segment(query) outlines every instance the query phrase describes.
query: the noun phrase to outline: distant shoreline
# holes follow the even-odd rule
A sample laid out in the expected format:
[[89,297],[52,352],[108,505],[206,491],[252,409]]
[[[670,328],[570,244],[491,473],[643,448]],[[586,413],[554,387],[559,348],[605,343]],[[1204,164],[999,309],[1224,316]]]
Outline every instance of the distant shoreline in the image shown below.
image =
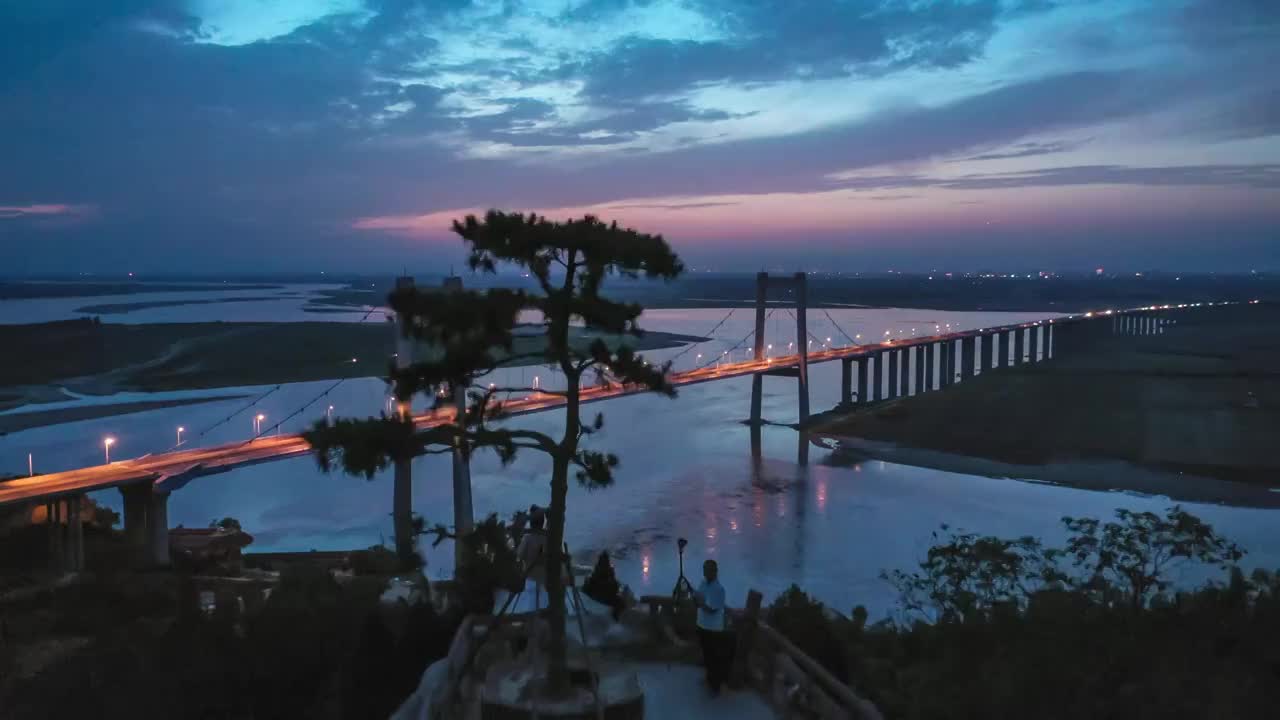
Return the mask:
[[89,405],[74,407],[0,414],[0,436],[34,428],[166,408],[245,398],[248,395],[218,395],[204,397]]

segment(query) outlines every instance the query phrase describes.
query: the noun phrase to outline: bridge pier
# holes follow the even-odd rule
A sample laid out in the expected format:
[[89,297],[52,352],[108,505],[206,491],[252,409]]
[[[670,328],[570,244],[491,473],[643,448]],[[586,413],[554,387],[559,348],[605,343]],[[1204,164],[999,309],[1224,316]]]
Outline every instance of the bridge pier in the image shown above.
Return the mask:
[[914,387],[914,394],[919,395],[925,391],[924,374],[925,363],[924,358],[928,345],[918,345],[913,347],[914,357],[913,361]]
[[59,499],[45,503],[46,516],[48,529],[48,547],[50,570],[56,574],[61,573],[64,569],[65,555],[63,551],[63,541],[60,515],[62,503]]
[[967,336],[961,339],[960,348],[960,374],[963,380],[971,379],[975,374],[975,370],[977,355],[977,345],[975,336]]
[[147,550],[148,536],[147,519],[152,489],[150,484],[144,483],[119,487],[123,500],[123,522],[125,538],[135,565],[141,567],[147,564],[148,557]]
[[888,357],[887,399],[893,399],[898,397],[899,383],[898,377],[899,369],[899,352],[896,350],[887,351]]
[[1037,324],[1032,326],[1029,330],[1029,362],[1034,363],[1039,362],[1039,335],[1041,326]]
[[148,556],[149,564],[154,567],[166,567],[170,566],[169,531],[167,509],[169,493],[152,490],[147,520],[148,532]]
[[1051,319],[1045,330],[1045,359],[1053,359],[1054,343],[1054,332],[1055,324]]
[[1012,365],[1017,366],[1025,363],[1025,328],[1019,327],[1012,331],[1014,335],[1014,353]]
[[857,403],[864,404],[870,402],[869,389],[869,366],[871,362],[870,356],[864,356],[858,360],[857,381]]
[[[807,275],[802,272],[795,273],[791,279],[771,278],[767,272],[759,272],[757,276],[754,358],[757,362],[765,360],[765,339],[766,295],[771,284],[788,285],[793,289],[796,309],[798,361],[795,376],[798,381],[798,418],[801,425],[807,423],[809,418],[807,309]],[[751,419],[753,425],[762,422],[761,412],[763,374],[791,374],[792,373],[753,373]]]
[[935,382],[935,352],[936,344],[931,343],[922,347],[924,354],[924,389],[926,392],[936,389]]
[[841,390],[839,406],[845,407],[852,403],[852,366],[853,360],[850,358],[841,358]]

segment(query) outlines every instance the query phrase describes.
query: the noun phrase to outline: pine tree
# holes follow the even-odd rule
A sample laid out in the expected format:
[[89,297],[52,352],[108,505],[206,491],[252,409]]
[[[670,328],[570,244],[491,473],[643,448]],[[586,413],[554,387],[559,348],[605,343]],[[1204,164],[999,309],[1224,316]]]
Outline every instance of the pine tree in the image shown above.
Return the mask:
[[[592,215],[557,223],[533,214],[490,212],[482,219],[469,215],[451,227],[468,245],[471,270],[495,274],[499,268],[512,266],[527,273],[538,285],[535,291],[500,289],[443,293],[404,288],[391,294],[390,304],[414,338],[432,348],[427,359],[390,372],[395,394],[403,403],[421,392],[441,406],[449,404],[454,388],[468,389],[468,411],[451,425],[416,433],[407,419],[387,418],[315,428],[309,436],[325,468],[336,458],[347,471],[370,475],[399,458],[461,443],[469,452],[488,447],[509,463],[522,448],[544,452],[552,459],[546,559],[551,634],[548,656],[548,689],[553,695],[567,691],[566,608],[560,585],[568,483],[571,470],[580,484],[597,489],[611,484],[618,457],[583,447],[581,441],[604,425],[601,413],[587,424],[581,418],[581,395],[584,376],[602,385],[623,384],[671,396],[676,394],[667,377],[669,366],[652,366],[625,343],[612,347],[599,337],[584,348],[572,341],[571,327],[580,322],[587,330],[618,336],[640,337],[640,304],[611,301],[601,291],[609,276],[669,281],[684,271],[680,260],[660,235],[649,235],[600,221]],[[505,416],[500,395],[533,392],[564,398],[564,427],[558,437],[537,431],[489,427],[489,421]],[[479,380],[501,364],[514,361],[533,361],[554,366],[564,378],[565,389],[491,386]],[[513,354],[514,334],[521,312],[541,313],[544,346],[522,354]]]

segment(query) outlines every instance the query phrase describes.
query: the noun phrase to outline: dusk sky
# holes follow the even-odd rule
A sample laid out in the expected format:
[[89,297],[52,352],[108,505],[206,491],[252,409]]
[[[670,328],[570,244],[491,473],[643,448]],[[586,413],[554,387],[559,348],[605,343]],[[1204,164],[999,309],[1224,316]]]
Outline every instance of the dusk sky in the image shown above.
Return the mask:
[[420,271],[460,261],[462,243],[446,231],[451,218],[493,207],[565,216],[588,212],[666,236],[691,265],[727,270],[777,268],[846,270],[1118,267],[1191,270],[1280,269],[1280,0],[497,0],[0,0],[0,274],[72,272]]

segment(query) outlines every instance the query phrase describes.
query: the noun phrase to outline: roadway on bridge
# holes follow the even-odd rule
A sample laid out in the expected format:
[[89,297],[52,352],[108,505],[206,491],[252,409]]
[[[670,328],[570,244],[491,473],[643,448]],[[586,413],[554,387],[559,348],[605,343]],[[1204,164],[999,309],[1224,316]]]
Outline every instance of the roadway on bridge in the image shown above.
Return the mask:
[[[10,480],[0,484],[0,505],[48,500],[146,481],[158,483],[179,482],[196,477],[224,472],[241,466],[296,457],[310,452],[310,446],[300,434],[270,436],[204,448],[177,450],[66,471]],[[799,366],[799,355],[788,355],[770,359],[733,362],[711,361],[699,368],[671,373],[670,382],[677,387]],[[807,355],[810,364],[871,355],[885,349],[911,347],[1037,325],[1041,323],[1023,323],[1014,325],[823,350]],[[504,401],[504,410],[512,416],[553,409],[565,403],[563,397],[543,392]],[[580,397],[584,403],[645,392],[642,387],[613,384],[582,388]],[[415,417],[415,422],[423,429],[452,421],[453,412],[436,410]]]

